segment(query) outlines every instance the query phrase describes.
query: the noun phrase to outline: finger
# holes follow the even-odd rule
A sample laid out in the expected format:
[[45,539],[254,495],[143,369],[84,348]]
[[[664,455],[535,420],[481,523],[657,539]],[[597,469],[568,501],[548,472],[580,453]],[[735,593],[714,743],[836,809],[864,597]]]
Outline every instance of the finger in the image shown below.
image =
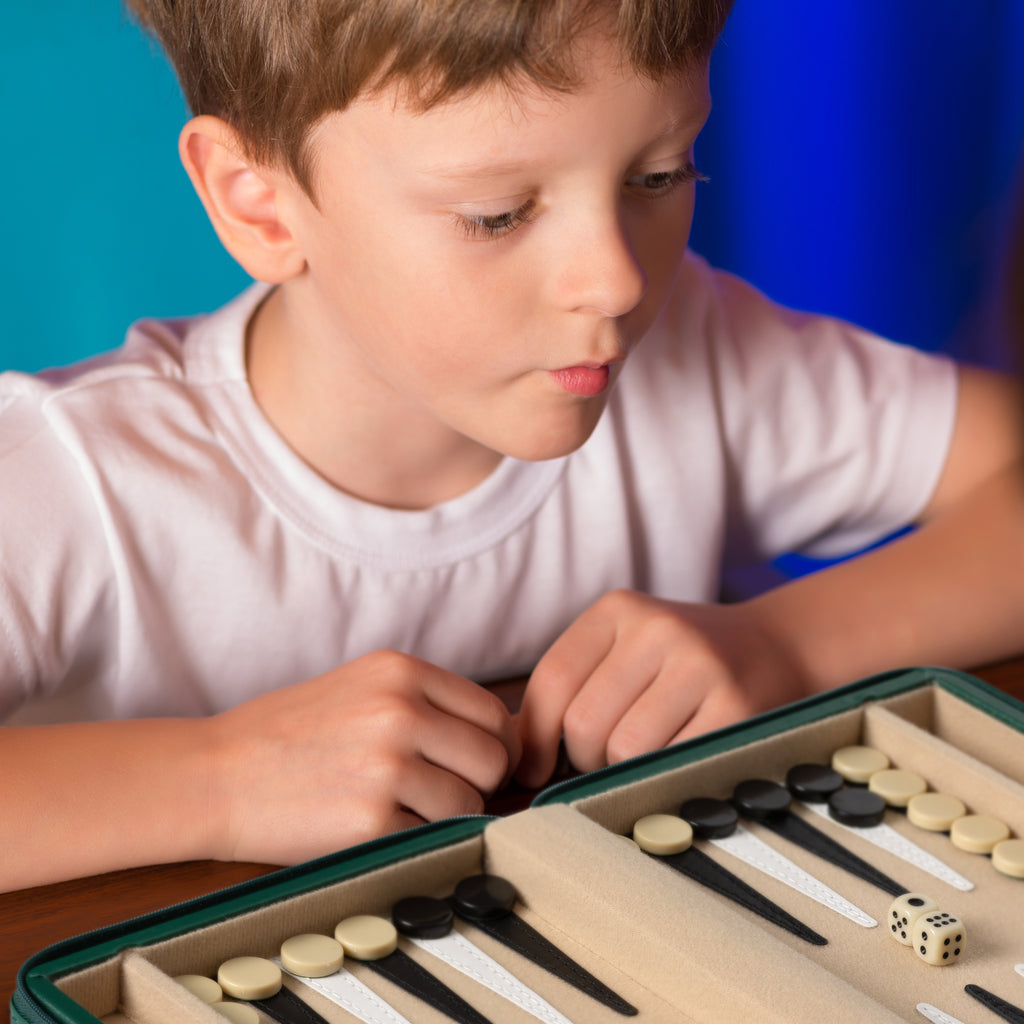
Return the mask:
[[627,642],[616,645],[593,671],[565,711],[563,728],[566,750],[573,766],[582,771],[592,771],[609,763],[609,742],[623,719],[657,679],[662,671],[662,652],[653,645],[636,645]]
[[683,674],[666,666],[653,681],[619,719],[609,735],[605,752],[607,763],[615,763],[637,755],[661,748],[675,741],[679,733],[690,723],[701,707],[705,687],[687,680]]
[[508,778],[513,763],[508,749],[501,739],[471,723],[437,710],[431,707],[425,714],[422,726],[415,737],[411,737],[421,758],[437,767],[453,774],[482,794],[491,794]]
[[614,639],[614,631],[606,624],[593,621],[594,617],[585,613],[560,636],[539,661],[526,686],[518,718],[518,725],[522,746],[522,756],[515,776],[525,787],[536,788],[548,780],[555,766],[562,736],[564,714],[578,691],[610,650]]
[[721,688],[710,694],[696,709],[689,719],[668,742],[678,743],[735,723],[748,717],[756,710],[742,692],[732,686]]
[[411,762],[396,789],[396,799],[406,811],[426,821],[435,821],[454,816],[482,814],[484,807],[484,797],[473,787],[456,775],[426,761]]
[[519,762],[521,754],[521,743],[517,727],[509,710],[500,698],[475,682],[424,663],[426,669],[422,685],[424,697],[434,709],[450,717],[467,723],[498,740],[505,749],[504,773],[498,784],[508,780]]
[[[381,834],[386,835],[420,826],[426,823],[426,819],[421,816],[403,808],[396,808],[388,820]],[[377,838],[376,835],[369,838]]]

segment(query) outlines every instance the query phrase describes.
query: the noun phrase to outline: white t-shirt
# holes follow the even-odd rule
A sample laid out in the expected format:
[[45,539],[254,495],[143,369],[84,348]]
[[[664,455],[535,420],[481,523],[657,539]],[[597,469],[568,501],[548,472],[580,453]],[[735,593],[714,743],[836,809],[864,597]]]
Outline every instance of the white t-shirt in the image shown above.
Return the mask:
[[955,369],[950,361],[889,343],[841,322],[780,309],[749,287],[689,255],[664,313],[626,364],[595,433],[576,453],[539,464],[507,459],[475,490],[425,512],[381,509],[339,493],[290,450],[255,404],[243,365],[245,324],[267,289],[256,285],[214,315],[176,322],[143,322],[133,327],[122,349],[79,366],[38,376],[0,375],[0,720],[24,706],[14,721],[213,713],[271,689],[314,676],[377,648],[401,649],[479,681],[526,673],[565,627],[601,594],[622,586],[681,601],[713,601],[729,565],[793,550],[829,555],[856,549],[911,521],[931,495],[949,447],[956,405]]

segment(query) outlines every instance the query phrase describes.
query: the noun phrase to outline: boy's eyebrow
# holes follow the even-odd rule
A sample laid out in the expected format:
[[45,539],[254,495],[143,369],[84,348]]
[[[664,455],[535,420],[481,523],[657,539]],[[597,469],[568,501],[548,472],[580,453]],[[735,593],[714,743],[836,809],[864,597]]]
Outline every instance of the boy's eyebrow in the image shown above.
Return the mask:
[[520,173],[526,168],[526,164],[517,160],[505,161],[485,164],[475,163],[453,164],[428,166],[423,169],[426,174],[447,179],[471,180],[500,177]]
[[[514,158],[486,163],[471,161],[462,163],[429,165],[422,168],[424,174],[444,179],[463,180],[480,180],[520,174],[530,166],[524,160]],[[663,126],[649,141],[645,149],[653,148],[667,139],[685,133],[692,133],[695,138],[704,127],[710,113],[711,106],[709,98],[697,105],[696,109],[676,110],[669,113]]]
[[707,102],[695,110],[674,114],[667,122],[664,128],[650,140],[649,148],[653,148],[666,140],[677,136],[686,135],[691,136],[691,141],[696,139],[705,126],[710,115],[711,105]]
[[[512,159],[490,163],[467,162],[460,164],[444,164],[428,166],[422,169],[426,174],[446,179],[474,180],[503,177],[520,173],[529,167],[521,160]],[[706,119],[706,111],[700,117],[686,116],[674,117],[650,141],[646,148],[650,148],[673,136],[702,127]]]

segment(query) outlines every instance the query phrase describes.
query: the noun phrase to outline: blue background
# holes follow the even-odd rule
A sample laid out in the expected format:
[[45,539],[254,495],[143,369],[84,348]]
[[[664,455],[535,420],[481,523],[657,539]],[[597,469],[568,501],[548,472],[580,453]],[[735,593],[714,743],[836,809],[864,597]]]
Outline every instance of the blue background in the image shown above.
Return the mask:
[[1024,184],[1024,3],[1014,0],[738,0],[712,66],[713,128],[698,144],[698,163],[713,179],[700,197],[692,245],[719,265],[737,271],[783,303],[846,317],[896,339],[995,365],[1006,361],[1000,323],[991,318],[992,293],[1016,191]]
[[[1004,237],[1024,129],[1024,1],[1006,0],[739,0],[713,64],[714,115],[698,146],[697,163],[713,179],[700,187],[693,245],[719,265],[739,272],[782,302],[841,315],[904,341],[993,363],[1002,361],[998,328],[987,315],[987,299]],[[222,251],[178,162],[175,139],[186,113],[173,76],[155,46],[122,14],[115,0],[53,0],[9,8],[0,44],[0,96],[5,114],[3,178],[7,243],[0,258],[5,308],[0,335],[0,368],[35,369],[118,345],[129,321],[143,315],[176,315],[214,308],[246,284],[245,276]]]

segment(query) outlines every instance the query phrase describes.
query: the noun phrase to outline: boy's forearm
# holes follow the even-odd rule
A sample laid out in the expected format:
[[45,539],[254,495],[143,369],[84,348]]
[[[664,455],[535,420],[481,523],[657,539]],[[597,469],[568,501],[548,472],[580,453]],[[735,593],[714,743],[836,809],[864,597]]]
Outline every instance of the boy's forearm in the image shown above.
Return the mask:
[[209,720],[167,719],[1,729],[0,734],[0,777],[2,781],[3,837],[0,841],[0,892],[144,864],[216,857],[212,831]]
[[875,672],[915,664],[936,664],[965,669],[1024,651],[1024,474],[1018,466],[998,474],[944,514],[913,533],[881,549],[783,586],[748,602],[744,611],[788,649],[795,663],[803,667],[806,685],[811,692],[827,689]]
[[482,812],[484,795],[498,788],[519,762],[519,740],[510,713],[500,700],[472,681],[396,651],[375,651],[311,679],[272,690],[207,718],[145,720],[0,730],[1,818],[5,831],[0,843],[0,891],[138,865],[196,859],[243,860],[282,865],[296,863],[427,821]]

